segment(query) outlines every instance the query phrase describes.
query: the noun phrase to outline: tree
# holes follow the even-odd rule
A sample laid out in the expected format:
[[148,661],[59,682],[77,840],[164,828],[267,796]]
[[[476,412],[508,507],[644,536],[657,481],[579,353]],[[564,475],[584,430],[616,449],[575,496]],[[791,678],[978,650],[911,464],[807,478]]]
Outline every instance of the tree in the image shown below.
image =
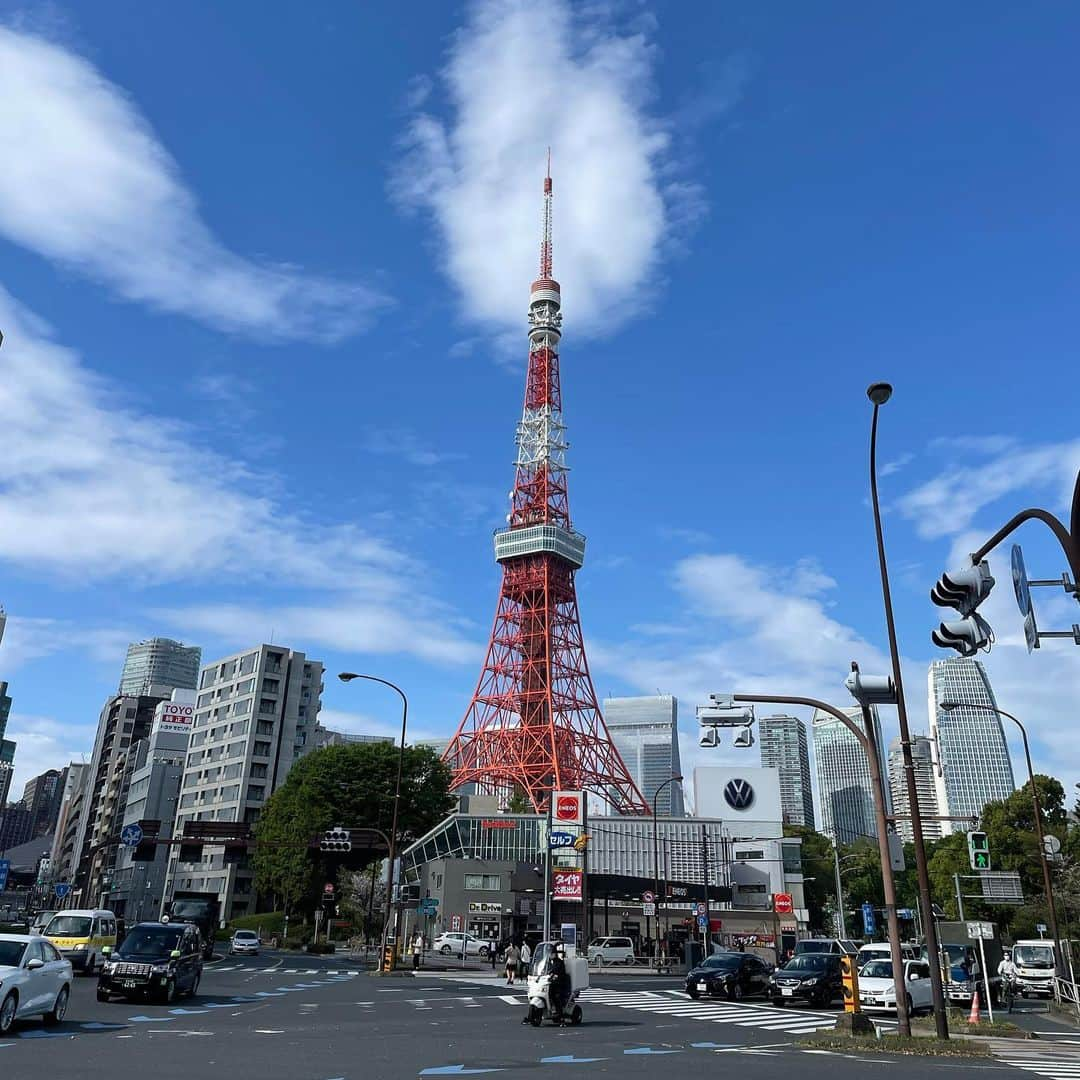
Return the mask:
[[831,928],[835,906],[832,869],[833,865],[833,845],[827,837],[806,826],[784,825],[784,836],[801,839],[801,858],[804,875],[804,896],[809,914],[810,925],[813,930],[821,932]]
[[[283,785],[271,796],[255,829],[256,846],[253,861],[258,891],[276,894],[289,910],[310,911],[324,881],[333,880],[337,862],[309,849],[309,840],[333,826],[377,828],[388,834],[391,828],[399,749],[388,743],[364,743],[327,747],[310,753],[294,765]],[[427,747],[407,747],[404,751],[398,826],[398,843],[423,834],[445,817],[454,802],[448,792],[451,770]]]

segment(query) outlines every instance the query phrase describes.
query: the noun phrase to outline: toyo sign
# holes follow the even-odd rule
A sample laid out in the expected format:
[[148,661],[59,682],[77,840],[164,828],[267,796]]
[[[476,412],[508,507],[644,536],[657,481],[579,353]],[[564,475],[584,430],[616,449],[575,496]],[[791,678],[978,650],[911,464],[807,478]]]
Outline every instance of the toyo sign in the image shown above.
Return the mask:
[[159,731],[169,733],[177,733],[188,734],[192,731],[194,722],[194,705],[171,702],[161,702],[155,710],[155,718]]

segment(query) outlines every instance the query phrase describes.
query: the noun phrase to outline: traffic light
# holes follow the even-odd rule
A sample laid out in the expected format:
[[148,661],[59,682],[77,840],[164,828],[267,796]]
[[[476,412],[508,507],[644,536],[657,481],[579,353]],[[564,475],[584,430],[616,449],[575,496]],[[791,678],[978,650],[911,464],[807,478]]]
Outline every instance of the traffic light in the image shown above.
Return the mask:
[[349,830],[339,827],[326,830],[319,845],[320,851],[330,853],[347,853],[352,851],[351,839]]
[[943,574],[930,593],[931,600],[938,606],[955,609],[964,617],[960,620],[940,623],[938,628],[932,632],[932,642],[939,647],[953,649],[965,657],[973,656],[981,649],[988,648],[993,641],[993,632],[987,621],[976,613],[976,609],[989,595],[995,583],[986,560],[982,560],[977,564],[967,568]]
[[746,727],[737,732],[733,741],[734,748],[748,748],[753,746],[755,741],[753,734],[750,728]]
[[970,865],[972,869],[982,871],[990,870],[991,866],[987,833],[978,831],[969,831],[967,835]]
[[712,727],[702,729],[699,739],[699,746],[706,748],[715,748],[719,746],[719,738],[717,729]]

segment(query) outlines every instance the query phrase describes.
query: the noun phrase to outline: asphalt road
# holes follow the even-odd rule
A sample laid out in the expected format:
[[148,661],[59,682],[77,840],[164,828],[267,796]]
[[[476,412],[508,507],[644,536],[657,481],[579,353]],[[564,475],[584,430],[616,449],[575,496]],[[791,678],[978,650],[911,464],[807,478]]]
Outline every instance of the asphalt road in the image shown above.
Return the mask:
[[[343,959],[263,953],[260,957],[225,958],[206,967],[199,996],[172,1006],[95,1001],[94,981],[77,978],[67,1020],[59,1029],[46,1029],[37,1021],[21,1023],[0,1044],[0,1078],[15,1080],[180,1080],[392,1080],[489,1073],[549,1080],[566,1071],[585,1076],[653,1077],[672,1068],[736,1073],[740,1080],[783,1077],[797,1068],[801,1080],[863,1080],[869,1073],[900,1080],[939,1076],[946,1080],[975,1075],[990,1080],[1025,1069],[1050,1077],[1074,1077],[1078,1073],[1049,1071],[1041,1059],[1025,1064],[814,1053],[797,1045],[801,1032],[828,1027],[836,1014],[797,1008],[774,1009],[765,1003],[689,1002],[675,980],[628,976],[595,977],[584,1004],[585,1022],[577,1028],[523,1026],[524,990],[477,974],[423,974],[419,977],[376,978]],[[1080,1056],[1080,1034],[1075,1044],[1061,1042],[1062,1060]]]

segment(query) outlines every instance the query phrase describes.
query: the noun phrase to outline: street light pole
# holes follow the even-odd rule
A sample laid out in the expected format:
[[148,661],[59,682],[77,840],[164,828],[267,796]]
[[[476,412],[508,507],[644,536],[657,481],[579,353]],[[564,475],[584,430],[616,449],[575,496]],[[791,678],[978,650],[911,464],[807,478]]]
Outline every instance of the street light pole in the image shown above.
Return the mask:
[[835,880],[837,900],[837,912],[839,919],[839,936],[842,940],[847,938],[847,932],[846,921],[843,903],[842,882],[840,868],[838,836],[834,845],[834,858]]
[[1042,820],[1041,802],[1037,791],[1026,729],[1016,716],[1001,709],[989,705],[954,702],[942,702],[939,707],[946,712],[958,708],[972,708],[994,713],[1015,723],[1021,732],[1029,781],[1031,788],[1036,832],[1044,885],[1049,912],[1051,934],[1054,942],[1058,971],[1062,968],[1062,953],[1052,886],[1052,881],[1045,847]]
[[[891,398],[892,388],[889,383],[874,383],[867,390],[868,397],[873,404],[869,465],[872,502],[883,598],[896,700],[919,891],[922,909],[927,912],[932,911],[932,900],[910,735],[884,543],[877,484],[876,451],[879,409]],[[939,956],[938,933],[934,922],[931,918],[926,925],[927,956],[935,959],[929,966],[937,1037],[945,1039],[949,1038],[947,1008],[940,966],[936,961]]]
[[[340,680],[347,683],[357,679],[362,679],[382,684],[392,689],[401,697],[403,709],[401,731],[391,825],[388,848],[388,875],[384,927],[381,944],[381,953],[379,963],[379,971],[387,970],[386,952],[391,920],[393,916],[394,867],[396,856],[397,835],[401,785],[406,738],[408,703],[407,696],[401,688],[392,682],[372,675],[344,672],[338,675]],[[399,943],[395,940],[395,952]]]
[[657,811],[657,800],[661,791],[670,784],[677,782],[681,783],[684,778],[680,775],[673,775],[658,787],[652,799],[654,844],[654,872],[656,924],[656,937],[654,945],[654,962],[658,971],[660,966],[660,908],[661,900],[659,868],[659,845]]

